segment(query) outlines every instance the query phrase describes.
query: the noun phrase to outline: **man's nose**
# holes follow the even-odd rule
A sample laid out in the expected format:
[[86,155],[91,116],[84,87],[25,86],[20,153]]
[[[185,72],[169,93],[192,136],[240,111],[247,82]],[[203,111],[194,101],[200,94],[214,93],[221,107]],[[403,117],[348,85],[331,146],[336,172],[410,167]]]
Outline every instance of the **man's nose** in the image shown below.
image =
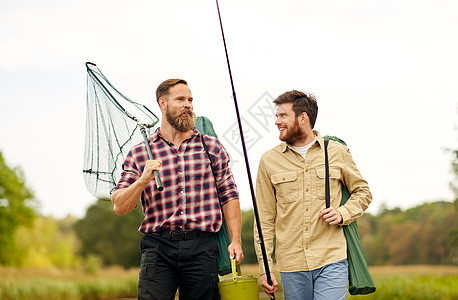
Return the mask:
[[188,108],[192,107],[192,102],[190,101],[185,101],[184,104],[185,107]]

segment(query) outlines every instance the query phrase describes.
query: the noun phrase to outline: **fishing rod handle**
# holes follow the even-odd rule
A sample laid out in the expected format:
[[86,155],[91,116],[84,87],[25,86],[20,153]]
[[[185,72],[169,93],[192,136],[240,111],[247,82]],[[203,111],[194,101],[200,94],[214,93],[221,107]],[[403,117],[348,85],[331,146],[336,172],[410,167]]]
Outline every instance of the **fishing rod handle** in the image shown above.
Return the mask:
[[[271,274],[272,274],[269,267],[267,260],[264,260],[264,264],[266,275],[266,277],[268,285],[273,286],[273,283],[271,278]],[[263,241],[259,244],[261,245],[261,249],[264,258],[268,256],[266,254],[265,245]],[[269,294],[274,298],[271,299],[275,299],[275,294],[273,293]]]

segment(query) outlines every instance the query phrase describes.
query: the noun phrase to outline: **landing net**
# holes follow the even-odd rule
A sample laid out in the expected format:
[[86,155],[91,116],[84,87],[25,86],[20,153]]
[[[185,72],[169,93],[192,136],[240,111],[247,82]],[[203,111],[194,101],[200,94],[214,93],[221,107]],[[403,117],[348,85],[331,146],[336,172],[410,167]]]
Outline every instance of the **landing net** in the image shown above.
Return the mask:
[[87,110],[86,129],[85,150],[83,172],[86,185],[89,191],[94,197],[104,199],[109,198],[121,174],[121,167],[125,157],[132,146],[143,141],[139,126],[144,126],[148,134],[159,121],[158,117],[145,106],[129,99],[120,92],[112,85],[95,64],[87,62]]

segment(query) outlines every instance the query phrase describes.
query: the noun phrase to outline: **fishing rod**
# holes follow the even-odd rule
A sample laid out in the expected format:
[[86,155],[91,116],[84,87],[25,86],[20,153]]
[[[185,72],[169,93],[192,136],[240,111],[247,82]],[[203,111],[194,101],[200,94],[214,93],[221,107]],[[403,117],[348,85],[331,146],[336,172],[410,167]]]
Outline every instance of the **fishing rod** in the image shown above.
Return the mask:
[[[239,110],[233,80],[229,59],[225,37],[223,27],[220,11],[218,0],[216,0],[218,14],[222,36],[225,52],[231,85],[233,97],[236,113],[239,130],[245,162],[246,166],[250,189],[253,204],[253,208],[258,231],[259,239],[258,243],[260,244],[267,278],[267,283],[272,286],[271,274],[269,268],[265,246],[261,228],[259,215],[256,202],[252,179],[251,174],[245,142]],[[272,292],[273,299],[275,299],[275,296]]]

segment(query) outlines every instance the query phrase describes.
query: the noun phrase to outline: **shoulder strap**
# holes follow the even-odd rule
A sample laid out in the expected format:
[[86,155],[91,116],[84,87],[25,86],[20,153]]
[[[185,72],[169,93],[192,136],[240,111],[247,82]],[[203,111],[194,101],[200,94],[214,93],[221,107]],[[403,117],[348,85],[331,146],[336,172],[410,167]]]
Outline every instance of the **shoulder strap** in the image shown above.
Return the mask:
[[213,163],[210,155],[208,150],[208,146],[206,144],[205,140],[204,135],[202,135],[202,139],[201,137],[203,147],[208,158],[210,162],[210,164],[212,171],[212,172],[215,177],[215,172],[213,168]]
[[201,138],[202,144],[205,151],[208,157],[209,157],[208,148],[205,141],[205,137],[202,133]]
[[218,186],[217,188],[216,181],[216,176],[211,157],[209,153],[208,148],[205,142],[205,138],[203,134],[201,139],[203,147],[208,158],[210,163],[210,165],[214,179],[215,184],[218,197],[218,198],[221,203],[221,199],[219,197]]
[[324,140],[325,161],[325,198],[326,208],[329,208],[330,206],[330,192],[329,173],[329,167],[328,154],[327,147],[328,149],[329,140]]

